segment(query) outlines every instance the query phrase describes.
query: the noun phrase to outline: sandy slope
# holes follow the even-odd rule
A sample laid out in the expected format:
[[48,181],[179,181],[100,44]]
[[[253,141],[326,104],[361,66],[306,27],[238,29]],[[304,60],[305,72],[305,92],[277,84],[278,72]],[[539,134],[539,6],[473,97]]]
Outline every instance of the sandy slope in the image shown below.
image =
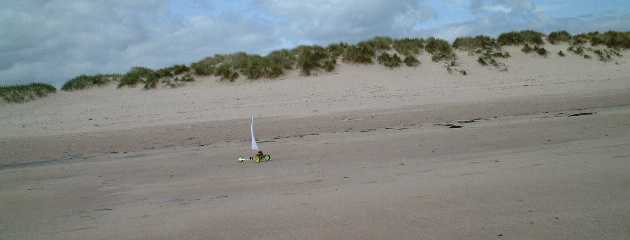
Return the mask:
[[[630,126],[630,70],[627,56],[609,64],[573,56],[569,58],[526,56],[513,49],[508,73],[478,66],[471,57],[462,54],[461,63],[469,76],[448,75],[441,66],[424,59],[421,68],[391,71],[378,66],[365,67],[342,65],[337,73],[308,78],[291,75],[284,80],[228,84],[201,81],[182,89],[156,91],[99,89],[74,93],[64,93],[23,105],[0,105],[0,239],[445,239],[630,239]],[[274,161],[261,165],[236,163],[236,156],[247,153],[247,116],[254,111],[260,116],[257,128],[263,148],[274,153]],[[463,128],[450,128],[445,124],[454,124]]]

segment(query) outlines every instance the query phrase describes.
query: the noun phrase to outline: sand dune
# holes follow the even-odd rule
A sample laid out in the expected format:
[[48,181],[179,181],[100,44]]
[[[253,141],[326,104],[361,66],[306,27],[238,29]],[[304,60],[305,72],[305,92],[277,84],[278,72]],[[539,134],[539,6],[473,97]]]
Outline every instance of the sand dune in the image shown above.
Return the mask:
[[[551,95],[586,95],[600,91],[630,89],[628,78],[630,71],[627,53],[615,62],[606,63],[595,60],[589,60],[573,55],[563,58],[553,54],[546,58],[532,54],[526,55],[516,48],[506,48],[513,56],[505,61],[509,70],[503,73],[492,67],[483,67],[478,64],[475,57],[463,52],[458,53],[461,66],[469,75],[448,74],[441,64],[431,62],[427,54],[421,56],[422,65],[416,68],[405,68],[390,70],[382,66],[340,65],[335,74],[323,74],[317,77],[302,77],[293,72],[282,80],[248,82],[244,80],[235,84],[217,84],[213,79],[201,80],[193,85],[178,89],[166,89],[151,91],[136,89],[113,90],[113,86],[109,88],[58,94],[48,98],[25,104],[4,106],[0,112],[0,127],[5,137],[53,135],[72,133],[102,131],[171,124],[203,122],[246,118],[251,113],[255,113],[260,117],[287,117],[321,115],[338,112],[372,109],[378,110],[446,103],[465,103],[489,101],[512,97],[527,97]],[[566,45],[547,45],[551,53],[566,49]]]
[[[210,78],[179,89],[144,90],[107,88],[60,94],[22,105],[0,105],[0,239],[422,239],[630,239],[630,193],[627,189],[630,178],[630,80],[628,56],[606,63],[572,56],[544,58],[509,49],[513,57],[507,60],[508,72],[479,66],[473,57],[460,52],[460,65],[469,75],[447,74],[443,67],[423,57],[421,67],[390,70],[380,66],[342,65],[335,73],[310,77],[291,75],[282,80],[249,82],[217,83]],[[256,112],[260,145],[275,156],[273,161],[261,165],[236,163],[237,156],[248,153],[247,116]],[[548,46],[552,53],[567,46]]]

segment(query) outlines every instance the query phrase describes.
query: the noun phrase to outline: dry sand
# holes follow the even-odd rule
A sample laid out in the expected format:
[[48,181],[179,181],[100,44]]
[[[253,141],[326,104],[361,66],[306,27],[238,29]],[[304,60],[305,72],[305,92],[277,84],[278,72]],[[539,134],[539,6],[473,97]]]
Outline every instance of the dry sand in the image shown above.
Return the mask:
[[[473,58],[461,53],[461,67],[468,70],[469,76],[448,75],[442,67],[423,58],[423,66],[392,71],[379,66],[341,66],[337,73],[307,78],[291,75],[282,80],[251,83],[218,84],[208,79],[183,88],[151,91],[99,89],[57,95],[23,105],[0,105],[0,239],[441,239],[630,239],[630,60],[627,56],[610,63],[553,55],[547,58],[523,54],[512,48],[507,73],[476,65]],[[262,147],[274,154],[274,161],[260,165],[236,163],[237,156],[247,153],[247,116],[253,111],[260,117],[256,124]],[[547,46],[556,52],[564,46]]]

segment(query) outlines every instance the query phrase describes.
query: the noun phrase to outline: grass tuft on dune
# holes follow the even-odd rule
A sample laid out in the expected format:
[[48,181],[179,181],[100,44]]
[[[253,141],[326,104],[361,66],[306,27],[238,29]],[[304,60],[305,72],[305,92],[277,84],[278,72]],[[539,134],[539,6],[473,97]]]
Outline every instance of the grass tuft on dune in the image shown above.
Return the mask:
[[425,47],[426,51],[432,55],[432,61],[436,62],[454,60],[455,56],[453,49],[449,43],[445,40],[431,37],[432,38],[427,39]]
[[581,34],[575,36],[573,42],[575,44],[584,44],[589,43],[593,46],[603,45],[609,48],[617,48],[626,49],[630,48],[630,32],[621,32],[609,31],[604,33],[597,32],[593,32]]
[[386,53],[386,52],[379,55],[379,57],[377,59],[378,63],[383,65],[389,68],[393,68],[400,67],[402,62],[402,59],[396,53],[392,54]]
[[0,98],[9,103],[21,103],[30,101],[47,96],[48,95],[56,92],[56,88],[48,84],[38,83],[31,83],[33,84],[22,85],[0,86]]
[[557,31],[559,32],[554,32],[550,33],[547,37],[547,41],[551,43],[552,44],[556,44],[562,42],[567,42],[571,41],[572,37],[571,34],[566,31]]
[[500,34],[497,40],[499,44],[504,46],[509,45],[520,45],[527,44],[540,45],[544,44],[543,37],[546,36],[542,33],[530,30],[526,30],[522,31],[516,32],[511,32]]
[[486,36],[481,35],[474,37],[461,37],[456,39],[453,43],[453,47],[460,50],[468,51],[472,55],[479,55],[477,62],[483,66],[488,66],[488,65],[505,70],[507,69],[506,65],[497,60],[499,58],[509,58],[510,54],[502,50],[496,39]]
[[77,77],[72,79],[64,84],[60,90],[67,91],[73,91],[86,89],[94,87],[98,87],[106,85],[112,82],[119,82],[123,75],[117,74],[99,74],[95,75],[81,75]]

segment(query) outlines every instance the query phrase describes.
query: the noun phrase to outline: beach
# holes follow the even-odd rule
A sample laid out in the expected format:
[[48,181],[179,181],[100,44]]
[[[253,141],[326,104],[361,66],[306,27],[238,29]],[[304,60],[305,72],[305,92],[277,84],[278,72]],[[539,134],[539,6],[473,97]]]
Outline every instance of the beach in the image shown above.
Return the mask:
[[[630,163],[630,58],[626,56],[607,62],[551,54],[547,57],[523,54],[518,48],[506,47],[512,57],[504,60],[508,71],[478,65],[474,56],[458,53],[460,67],[467,75],[447,73],[443,66],[422,55],[420,67],[391,70],[385,67],[342,64],[333,72],[307,77],[292,72],[278,80],[219,82],[209,77],[181,88],[146,91],[138,88],[117,89],[113,86],[76,92],[63,92],[25,104],[0,104],[0,239],[439,239],[630,239]],[[237,157],[249,155],[249,115],[256,115],[256,135],[263,150],[272,154],[274,160],[262,164],[237,162]],[[568,46],[561,44],[544,46],[553,53]]]

